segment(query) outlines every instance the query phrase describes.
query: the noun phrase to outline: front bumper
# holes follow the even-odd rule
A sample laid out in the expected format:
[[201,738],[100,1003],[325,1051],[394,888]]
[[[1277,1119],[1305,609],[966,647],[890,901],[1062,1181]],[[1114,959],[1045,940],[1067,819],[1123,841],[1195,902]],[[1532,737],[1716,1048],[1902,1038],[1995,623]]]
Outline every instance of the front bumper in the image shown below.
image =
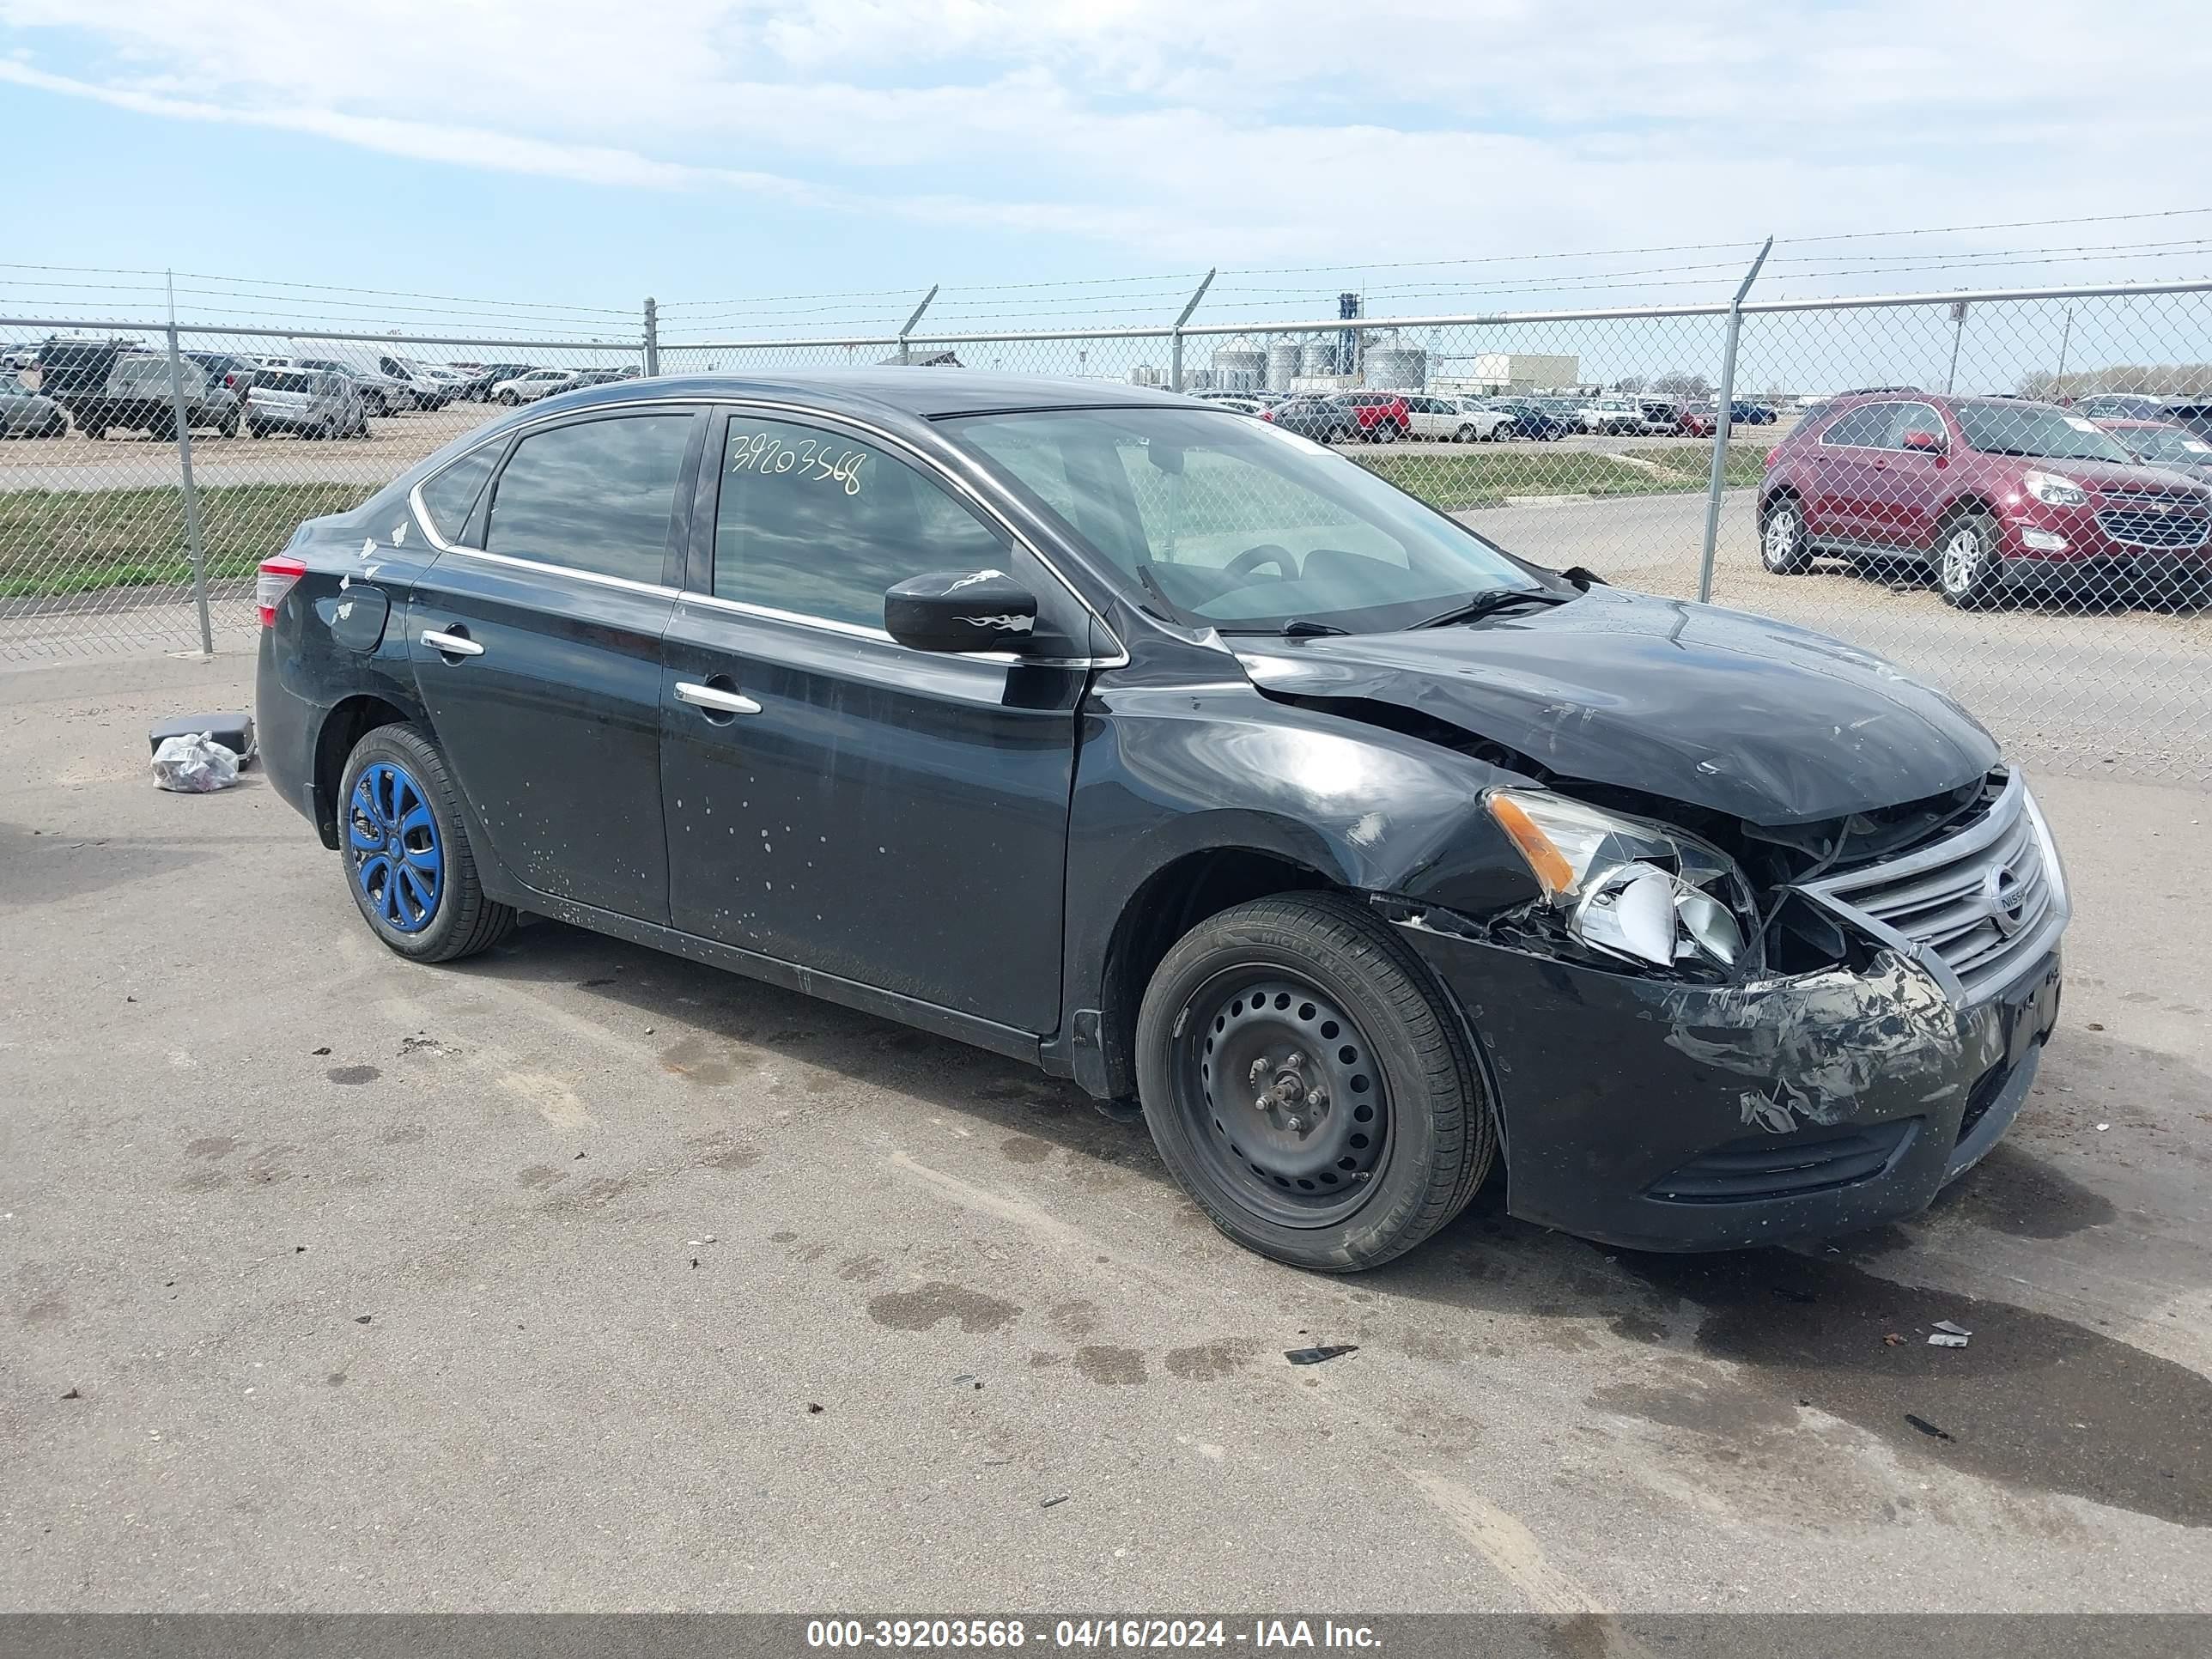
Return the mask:
[[2003,577],[2008,586],[2064,588],[2140,586],[2146,591],[2201,585],[2212,572],[2212,530],[2202,505],[2189,502],[2095,497],[2087,507],[2052,507],[2024,496],[2009,506],[1999,524]]
[[2063,971],[2055,947],[1979,1000],[1958,1005],[1921,969],[1886,951],[1863,975],[1839,969],[1730,988],[1671,983],[1540,957],[1419,921],[1399,926],[1460,1005],[1488,1066],[1506,1148],[1509,1210],[1519,1218],[1616,1245],[1650,1250],[1721,1250],[1857,1231],[1917,1212],[1992,1147],[2025,1102],[2057,1011]]

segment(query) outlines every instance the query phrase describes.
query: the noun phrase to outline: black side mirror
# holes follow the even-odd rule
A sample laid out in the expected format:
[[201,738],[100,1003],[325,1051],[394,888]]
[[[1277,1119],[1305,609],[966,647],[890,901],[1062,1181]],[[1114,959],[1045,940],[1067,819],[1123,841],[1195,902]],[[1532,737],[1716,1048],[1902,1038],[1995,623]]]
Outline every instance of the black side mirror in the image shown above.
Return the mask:
[[884,599],[884,627],[894,640],[914,649],[944,653],[1024,650],[1034,635],[1038,609],[1036,596],[1002,571],[984,570],[971,572],[937,572],[909,578],[887,590]]

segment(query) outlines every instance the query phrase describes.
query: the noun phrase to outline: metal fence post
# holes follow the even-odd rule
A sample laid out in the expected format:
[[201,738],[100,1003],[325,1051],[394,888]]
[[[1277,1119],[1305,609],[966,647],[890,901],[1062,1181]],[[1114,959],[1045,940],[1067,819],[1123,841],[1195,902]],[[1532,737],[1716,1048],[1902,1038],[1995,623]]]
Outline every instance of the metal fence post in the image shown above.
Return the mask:
[[933,284],[902,326],[897,335],[898,361],[902,366],[910,363],[909,337],[913,330],[938,294],[940,284]]
[[1716,403],[1715,428],[1698,589],[1698,603],[1710,602],[1718,526],[1732,426],[1733,389],[1741,324],[1741,306],[1771,249],[1773,239],[1770,234],[1749,267],[1732,300],[1728,315],[1723,358]]
[[657,306],[655,299],[649,296],[644,301],[644,374],[647,378],[656,378],[659,373]]
[[1183,328],[1200,303],[1217,273],[1215,269],[1209,270],[1176,319],[1171,338],[1171,356],[1170,385],[1171,390],[1181,392],[1183,384]]
[[182,497],[200,640],[204,654],[213,655],[211,621],[207,586],[203,530],[192,469],[189,415],[183,393],[179,333],[174,315],[173,277],[164,276],[169,285],[167,338],[173,422],[180,463]]

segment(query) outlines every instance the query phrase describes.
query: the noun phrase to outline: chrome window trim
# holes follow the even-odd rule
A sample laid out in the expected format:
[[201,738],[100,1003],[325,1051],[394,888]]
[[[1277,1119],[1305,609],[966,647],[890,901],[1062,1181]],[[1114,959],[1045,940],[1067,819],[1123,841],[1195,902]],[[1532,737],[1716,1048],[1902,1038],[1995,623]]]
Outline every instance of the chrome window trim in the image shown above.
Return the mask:
[[[928,477],[948,483],[1015,544],[1033,556],[1115,647],[1110,654],[1085,658],[1042,659],[1007,653],[937,653],[1022,662],[1033,665],[1119,667],[1130,661],[1126,644],[1053,560],[1013,524],[992,498],[900,434],[854,414],[775,399],[712,395],[678,398],[648,398],[593,404],[586,409],[543,412],[501,426],[456,454],[445,466],[453,465],[486,443],[525,437],[538,428],[616,412],[648,412],[653,409],[708,410],[716,408],[754,409],[847,424],[896,449]],[[657,585],[650,585],[489,552],[447,541],[438,532],[419,496],[422,485],[447,470],[442,467],[410,488],[409,501],[427,539],[441,550],[695,600],[787,622],[893,642],[884,631]]]
[[924,653],[905,646],[881,629],[790,611],[684,589],[676,595],[682,604],[701,605],[750,617],[829,632],[887,645],[912,655],[933,658],[945,657],[1007,665],[1091,669],[1124,665],[1128,660],[1126,653],[1114,658],[1046,658],[1003,651]]
[[672,599],[679,597],[679,589],[663,584],[641,582],[630,579],[463,546],[443,549],[458,556],[524,570],[574,579],[599,586]]

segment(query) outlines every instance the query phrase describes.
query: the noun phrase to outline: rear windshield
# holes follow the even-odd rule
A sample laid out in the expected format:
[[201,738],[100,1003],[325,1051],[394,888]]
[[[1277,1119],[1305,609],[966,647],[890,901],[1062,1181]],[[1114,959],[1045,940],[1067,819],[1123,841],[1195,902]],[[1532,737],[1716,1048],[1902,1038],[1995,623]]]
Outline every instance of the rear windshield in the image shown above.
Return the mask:
[[2125,465],[2132,459],[2126,449],[2088,419],[2048,405],[2000,400],[1965,400],[1956,405],[1955,413],[1968,447],[1984,453],[2047,459],[2108,461]]
[[256,378],[256,389],[305,394],[310,392],[313,383],[312,377],[301,372],[277,369],[267,369],[260,372]]

